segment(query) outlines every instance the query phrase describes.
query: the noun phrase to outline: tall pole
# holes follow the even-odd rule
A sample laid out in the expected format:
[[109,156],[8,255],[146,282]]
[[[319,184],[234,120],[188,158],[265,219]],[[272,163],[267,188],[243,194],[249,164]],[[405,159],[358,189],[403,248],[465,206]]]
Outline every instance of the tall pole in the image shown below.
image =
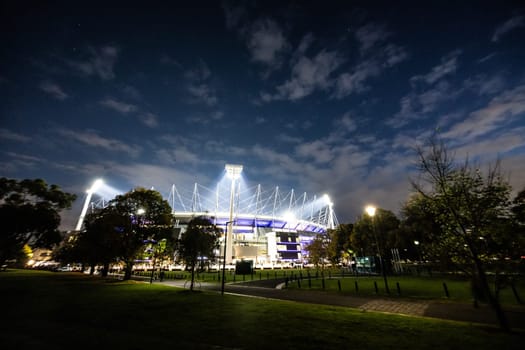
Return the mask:
[[375,221],[375,216],[376,208],[372,206],[368,206],[366,209],[367,214],[371,217],[372,221],[372,229],[373,233],[376,243],[377,253],[379,258],[381,270],[383,276],[386,294],[390,294],[384,263],[382,257],[381,251],[379,246],[379,242],[377,237]]
[[226,254],[226,259],[228,263],[231,263],[233,254],[232,255],[233,249],[233,217],[235,193],[235,181],[239,178],[241,173],[243,169],[242,165],[238,165],[226,164],[225,168],[227,175],[231,180],[230,199],[230,208],[229,219],[227,227],[227,231],[225,240]]
[[[221,290],[221,294],[224,295],[225,283],[225,271],[226,265],[227,245],[227,240],[228,236],[226,233],[224,243],[224,249],[223,264],[222,271]],[[233,224],[232,223],[232,221],[228,221],[230,222],[226,222],[226,226]]]
[[75,229],[76,231],[80,231],[82,228],[83,222],[93,194],[103,182],[101,179],[97,179],[87,191],[87,196],[83,206],[83,208]]

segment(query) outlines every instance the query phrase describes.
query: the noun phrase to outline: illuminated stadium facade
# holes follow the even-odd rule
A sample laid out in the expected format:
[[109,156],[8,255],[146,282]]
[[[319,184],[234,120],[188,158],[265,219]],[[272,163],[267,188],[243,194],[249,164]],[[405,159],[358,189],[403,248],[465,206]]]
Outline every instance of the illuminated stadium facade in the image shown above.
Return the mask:
[[226,264],[241,260],[251,260],[256,265],[268,265],[283,262],[304,262],[306,255],[305,248],[317,234],[324,234],[327,230],[336,227],[337,221],[329,195],[309,197],[306,192],[298,195],[293,190],[286,192],[277,187],[267,190],[258,185],[251,187],[246,184],[241,176],[242,166],[227,164],[223,177],[212,190],[196,183],[191,190],[179,189],[173,184],[169,197],[177,227],[183,230],[188,222],[195,216],[207,216],[226,233],[221,241],[221,256],[224,251],[224,243],[226,239]]
[[[217,255],[228,264],[241,260],[251,260],[257,266],[271,266],[281,263],[303,263],[307,256],[306,247],[317,234],[325,234],[327,230],[336,227],[337,221],[329,195],[310,196],[306,193],[296,194],[293,189],[287,192],[277,187],[268,190],[259,185],[249,187],[242,177],[242,166],[227,164],[223,175],[214,188],[208,188],[196,183],[190,188],[179,188],[174,184],[171,189],[168,200],[171,205],[176,227],[183,232],[191,219],[198,216],[206,216],[216,225],[222,228],[225,233],[221,239],[221,245]],[[88,206],[104,206],[104,201],[91,202],[92,194],[102,192],[106,186],[98,180],[87,192],[87,197],[77,225],[78,231],[83,224],[83,220]]]

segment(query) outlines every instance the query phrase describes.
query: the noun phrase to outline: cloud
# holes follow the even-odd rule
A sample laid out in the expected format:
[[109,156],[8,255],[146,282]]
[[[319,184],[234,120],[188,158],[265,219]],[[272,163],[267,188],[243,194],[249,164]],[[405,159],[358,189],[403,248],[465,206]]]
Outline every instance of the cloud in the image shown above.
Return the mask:
[[68,96],[58,84],[48,81],[43,81],[39,84],[39,88],[43,91],[49,94],[53,97],[59,100],[64,100],[69,97]]
[[115,152],[120,152],[125,153],[134,158],[138,156],[141,151],[139,147],[135,146],[131,146],[124,143],[115,139],[105,138],[99,135],[94,131],[90,130],[82,131],[76,131],[69,129],[63,128],[56,130],[57,133],[72,140],[80,142],[91,147],[100,148],[110,151]]
[[112,98],[107,98],[99,102],[101,105],[118,112],[123,114],[127,114],[138,111],[138,109],[136,105],[125,103]]
[[224,113],[220,111],[218,111],[205,115],[194,115],[185,119],[189,123],[205,125],[207,125],[211,123],[214,123],[222,119],[223,119]]
[[500,25],[496,28],[492,36],[491,41],[494,42],[498,42],[503,35],[516,28],[520,27],[525,26],[525,16],[520,15],[516,15]]
[[499,129],[513,121],[519,116],[525,113],[525,85],[520,85],[510,90],[506,90],[499,95],[495,97],[484,107],[470,113],[466,119],[452,126],[443,136],[452,139],[461,139],[465,141],[471,141],[480,136],[488,134]]
[[276,22],[270,19],[260,19],[253,23],[247,35],[247,45],[251,55],[251,59],[255,62],[261,63],[270,66],[279,66],[281,61],[281,55],[290,47],[284,35],[282,30]]
[[452,100],[458,97],[463,90],[463,87],[455,88],[447,81],[444,78],[456,71],[458,66],[457,59],[461,52],[460,50],[456,50],[441,58],[441,63],[434,67],[426,74],[414,76],[410,78],[411,90],[408,94],[402,97],[400,101],[400,110],[392,117],[386,120],[385,124],[394,128],[399,128],[404,126],[415,120],[421,120],[426,118],[446,101]]
[[203,103],[209,106],[214,106],[219,102],[214,89],[209,84],[209,80],[211,76],[211,72],[207,65],[203,60],[199,60],[198,64],[193,69],[187,70],[184,74],[185,78],[189,82],[187,90],[191,97],[188,102],[191,103]]
[[363,55],[365,53],[378,44],[386,40],[390,35],[385,29],[385,26],[375,23],[370,23],[361,27],[356,31],[355,36],[360,45],[360,50]]
[[139,120],[145,125],[151,128],[154,128],[158,126],[158,118],[155,114],[148,112],[147,113],[143,113],[138,116]]
[[497,93],[503,90],[505,86],[505,78],[501,75],[494,75],[490,76],[484,73],[482,73],[470,78],[469,78],[464,81],[464,87],[476,93],[481,96],[486,95],[492,95]]
[[312,59],[305,56],[299,58],[292,68],[291,74],[291,78],[281,85],[277,87],[277,93],[273,94],[261,93],[261,99],[266,102],[274,100],[282,100],[284,99],[294,101],[301,99],[317,90],[325,90],[333,83],[330,76],[343,63],[343,59],[334,51],[327,51],[323,50],[318,53]]
[[163,54],[160,58],[160,63],[167,65],[171,65],[176,67],[178,68],[182,68],[182,64],[179,63],[179,62],[168,55],[167,54]]
[[4,128],[0,128],[0,140],[4,141],[8,141],[23,142],[23,143],[31,141],[31,137],[23,135]]
[[215,94],[215,91],[206,84],[201,84],[199,85],[192,85],[188,87],[188,91],[193,98],[189,101],[192,103],[197,103],[201,102],[205,104],[209,106],[217,105],[218,99]]
[[462,53],[461,50],[455,50],[445,56],[441,58],[441,63],[438,65],[432,68],[430,72],[424,75],[418,75],[411,78],[411,82],[414,83],[421,81],[425,82],[427,84],[433,84],[437,81],[450,74],[455,73],[458,66],[458,56]]
[[357,125],[356,121],[352,118],[350,112],[346,112],[341,118],[335,121],[335,124],[343,128],[345,132],[352,132],[356,130],[357,129]]
[[90,76],[97,76],[103,80],[110,80],[115,77],[114,66],[118,58],[119,50],[116,46],[107,45],[107,46],[98,47],[88,46],[84,53],[85,58],[82,60],[66,60],[66,63],[71,67],[85,75]]

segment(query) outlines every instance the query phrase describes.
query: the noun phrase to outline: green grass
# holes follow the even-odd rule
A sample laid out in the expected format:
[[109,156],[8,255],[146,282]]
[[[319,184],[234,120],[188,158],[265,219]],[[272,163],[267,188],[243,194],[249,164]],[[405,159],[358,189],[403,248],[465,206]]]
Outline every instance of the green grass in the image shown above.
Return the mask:
[[[399,296],[410,298],[425,299],[448,299],[458,301],[471,301],[473,297],[471,292],[469,280],[456,278],[401,276],[388,276],[387,278],[391,296]],[[324,278],[324,288],[326,291],[343,293],[351,295],[367,295],[376,294],[374,282],[378,286],[378,294],[385,295],[385,287],[383,278],[380,276],[347,277],[341,278],[342,277]],[[295,289],[302,289],[323,290],[323,282],[321,278],[311,280],[310,285],[307,279],[300,280],[300,283],[293,281],[288,284],[288,288]],[[505,305],[520,305],[513,292],[510,285],[500,290],[500,301]],[[521,301],[525,301],[525,281],[522,279],[516,281],[516,290]],[[446,284],[449,295],[447,298],[443,284]],[[400,294],[398,294],[397,283],[399,287]],[[339,282],[341,289],[339,291]]]
[[51,348],[55,349],[76,348],[102,348],[151,349],[159,347],[178,349],[263,349],[273,348],[294,349],[337,349],[358,348],[393,349],[456,349],[475,348],[479,350],[499,348],[506,349],[521,349],[525,336],[524,332],[504,333],[495,327],[432,319],[363,312],[345,308],[232,296],[205,292],[194,292],[153,284],[107,280],[76,273],[58,273],[9,270],[0,274],[0,294],[2,298],[2,328],[0,342],[5,349]]

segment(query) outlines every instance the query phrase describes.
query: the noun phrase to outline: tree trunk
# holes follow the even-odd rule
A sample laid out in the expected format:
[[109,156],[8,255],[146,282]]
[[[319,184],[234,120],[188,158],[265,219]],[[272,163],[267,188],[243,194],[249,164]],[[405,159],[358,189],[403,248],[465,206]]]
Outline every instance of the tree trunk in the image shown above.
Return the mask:
[[131,278],[132,273],[133,263],[132,261],[126,261],[125,264],[125,271],[123,280],[130,280]]
[[486,275],[481,262],[479,259],[474,259],[477,272],[481,288],[483,293],[487,298],[490,305],[496,313],[500,327],[501,328],[506,331],[510,331],[510,326],[504,311],[502,308],[498,298],[495,297],[491,289]]
[[193,263],[191,269],[191,278],[190,287],[190,291],[193,291],[194,289],[194,285],[195,269],[195,263]]
[[108,275],[110,263],[108,262],[106,262],[103,264],[103,268],[101,274],[102,277],[107,277]]
[[94,264],[90,264],[90,273],[88,274],[93,275],[94,275],[96,265]]

